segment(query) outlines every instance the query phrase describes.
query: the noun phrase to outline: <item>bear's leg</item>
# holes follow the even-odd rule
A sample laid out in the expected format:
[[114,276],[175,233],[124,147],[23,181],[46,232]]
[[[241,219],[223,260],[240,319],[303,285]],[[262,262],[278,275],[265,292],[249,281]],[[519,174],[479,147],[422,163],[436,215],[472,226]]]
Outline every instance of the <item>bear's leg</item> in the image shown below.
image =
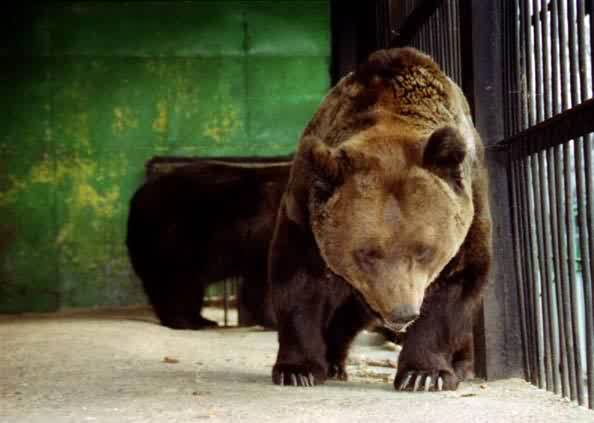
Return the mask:
[[460,249],[466,254],[460,254],[451,261],[427,290],[423,303],[420,317],[408,328],[402,350],[399,356],[398,370],[394,383],[395,390],[423,390],[427,391],[440,390],[455,390],[461,380],[472,376],[473,362],[472,334],[474,317],[487,282],[491,254],[490,239],[491,228],[487,210],[480,207],[481,201],[476,201],[475,206],[475,218],[464,243]]
[[294,307],[290,313],[281,313],[277,316],[278,320],[278,332],[279,348],[276,362],[273,368],[272,377],[274,383],[280,385],[309,386],[324,383],[327,378],[328,366],[326,359],[326,347],[322,332],[323,308],[321,302],[311,303],[306,307]]
[[467,380],[474,379],[475,375],[474,370],[474,351],[473,334],[469,333],[462,341],[462,348],[456,352],[453,357],[453,368],[459,380]]
[[[312,234],[288,218],[285,209],[281,207],[274,235],[270,249],[269,272],[270,286],[277,324],[279,346],[276,363],[273,368],[272,379],[275,384],[282,385],[307,386],[324,383],[327,378],[328,366],[326,358],[326,341],[323,334],[329,319],[333,314],[338,300],[334,288],[338,286],[327,275],[326,266],[320,256]],[[340,285],[344,291],[344,282]]]
[[344,381],[348,380],[348,375],[346,371],[346,361],[351,344],[356,335],[367,326],[372,321],[372,317],[366,308],[357,297],[353,296],[348,301],[338,308],[330,323],[326,336],[328,369],[328,377]]
[[478,298],[465,295],[462,284],[449,284],[444,280],[441,286],[427,296],[424,302],[421,317],[408,328],[403,348],[399,356],[398,371],[394,382],[395,390],[431,391],[438,390],[455,390],[461,380],[472,375],[473,362],[472,349],[472,323]]
[[[252,271],[245,272],[241,286],[239,299],[245,307],[248,315],[254,322],[266,328],[274,328],[276,327],[270,292],[268,288],[266,280],[267,276],[264,270]],[[265,269],[267,265],[263,264],[261,267]]]
[[155,312],[163,325],[173,329],[191,329],[195,330],[213,326],[218,326],[216,322],[203,318],[200,314],[202,309],[204,293],[205,289],[204,284],[196,275],[189,276],[184,273],[180,273],[167,279],[162,277],[157,283],[161,284],[158,291],[149,296]]
[[187,294],[193,301],[189,301],[185,304],[185,308],[183,312],[192,326],[191,329],[199,329],[218,326],[218,322],[207,319],[202,316],[202,309],[203,307],[206,282],[200,281],[198,277],[196,277],[190,280],[195,286],[195,288],[191,288]]

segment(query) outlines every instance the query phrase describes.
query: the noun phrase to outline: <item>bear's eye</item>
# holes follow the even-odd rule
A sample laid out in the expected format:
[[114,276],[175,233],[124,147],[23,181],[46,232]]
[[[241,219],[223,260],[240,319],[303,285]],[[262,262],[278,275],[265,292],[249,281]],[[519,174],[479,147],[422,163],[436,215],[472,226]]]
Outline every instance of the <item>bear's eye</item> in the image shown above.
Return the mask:
[[435,253],[433,248],[423,245],[419,245],[414,248],[414,256],[417,262],[422,263],[427,263],[431,261]]
[[313,183],[312,188],[312,193],[315,199],[319,202],[324,203],[332,196],[334,191],[332,186],[326,182],[318,180]]
[[365,247],[356,250],[353,254],[355,260],[358,265],[365,270],[370,270],[378,260],[382,259],[384,255],[381,249],[374,247]]

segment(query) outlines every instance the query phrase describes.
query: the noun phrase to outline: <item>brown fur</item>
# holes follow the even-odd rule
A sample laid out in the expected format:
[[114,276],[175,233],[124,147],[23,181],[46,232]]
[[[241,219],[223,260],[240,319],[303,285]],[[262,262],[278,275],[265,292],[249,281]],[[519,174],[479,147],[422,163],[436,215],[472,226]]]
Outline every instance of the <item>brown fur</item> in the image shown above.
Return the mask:
[[[462,372],[455,369],[468,369],[471,359],[471,330],[472,314],[485,284],[490,255],[490,219],[487,201],[487,185],[481,142],[472,125],[466,101],[459,88],[445,76],[428,56],[409,48],[378,51],[358,71],[345,77],[330,92],[304,132],[292,169],[288,187],[282,202],[271,247],[269,275],[279,324],[279,353],[273,375],[274,382],[313,375],[317,383],[323,382],[329,373],[344,373],[344,358],[352,337],[375,316],[388,323],[396,319],[397,310],[417,310],[421,315],[408,331],[395,384],[397,388],[408,374],[431,375],[434,382],[440,375],[449,390],[456,387]],[[348,318],[341,312],[342,308],[350,311]],[[339,327],[342,334],[337,337],[334,329]]]

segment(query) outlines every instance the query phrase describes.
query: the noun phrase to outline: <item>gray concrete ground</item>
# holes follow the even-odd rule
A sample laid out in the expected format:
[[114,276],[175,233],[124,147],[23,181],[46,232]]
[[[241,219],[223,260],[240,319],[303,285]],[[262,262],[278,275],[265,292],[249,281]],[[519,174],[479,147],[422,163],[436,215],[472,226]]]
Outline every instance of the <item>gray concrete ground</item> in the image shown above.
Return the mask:
[[594,413],[517,380],[465,383],[457,392],[435,393],[397,393],[392,389],[391,380],[395,371],[386,360],[396,358],[396,353],[379,344],[373,346],[369,336],[360,338],[351,355],[349,368],[352,378],[348,383],[335,381],[313,388],[278,387],[271,384],[270,371],[275,357],[276,333],[255,328],[230,328],[196,332],[171,330],[156,324],[154,318],[142,308],[81,313],[67,313],[39,316],[0,316],[0,422],[193,422],[205,420],[216,422],[355,422],[359,421],[444,422],[594,422]]

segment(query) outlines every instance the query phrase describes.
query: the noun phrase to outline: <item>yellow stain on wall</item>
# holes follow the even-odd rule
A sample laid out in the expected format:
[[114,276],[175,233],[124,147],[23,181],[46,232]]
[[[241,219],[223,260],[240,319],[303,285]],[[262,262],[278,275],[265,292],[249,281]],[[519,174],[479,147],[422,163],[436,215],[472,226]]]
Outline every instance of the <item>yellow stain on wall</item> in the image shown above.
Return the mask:
[[18,194],[23,191],[27,189],[27,185],[26,181],[21,180],[14,177],[15,176],[10,175],[9,178],[10,183],[9,184],[10,188],[0,192],[0,207],[8,205],[16,201]]
[[138,120],[128,106],[123,107],[115,107],[113,111],[114,115],[112,125],[112,131],[114,135],[119,136],[124,135],[129,129],[138,128]]
[[153,130],[158,133],[163,134],[167,132],[168,126],[168,112],[167,101],[162,100],[157,103],[157,116],[154,120],[152,126]]
[[[98,219],[109,219],[114,217],[119,210],[120,196],[119,186],[112,186],[104,193],[99,193],[91,183],[98,175],[97,163],[79,156],[66,160],[61,160],[54,162],[46,158],[32,167],[28,175],[23,178],[9,176],[9,189],[0,193],[0,206],[5,206],[15,202],[19,194],[30,190],[34,184],[46,184],[56,186],[64,182],[68,177],[72,182],[72,190],[70,196],[65,199],[69,205],[68,210],[71,218],[77,216],[84,210],[90,210]],[[62,244],[73,235],[73,223],[69,222],[60,230],[56,239],[56,244]],[[126,171],[119,165],[117,172],[110,172],[110,177],[118,177],[120,172]]]
[[90,134],[89,123],[89,114],[85,111],[73,114],[68,122],[68,124],[64,129],[66,136],[76,141],[77,150],[84,154],[91,154]]
[[205,125],[203,132],[203,135],[211,139],[216,143],[222,143],[236,132],[241,126],[241,122],[238,117],[239,114],[236,107],[228,105],[223,107],[221,111],[212,115]]
[[44,160],[38,163],[30,169],[30,179],[31,183],[42,184],[49,184],[55,182],[55,176],[54,169],[50,160],[46,157]]
[[113,187],[104,194],[102,195],[97,192],[95,188],[85,181],[80,181],[74,188],[72,195],[72,205],[77,210],[88,208],[92,210],[98,218],[110,218],[114,216],[117,202],[118,202],[120,193],[118,187]]

